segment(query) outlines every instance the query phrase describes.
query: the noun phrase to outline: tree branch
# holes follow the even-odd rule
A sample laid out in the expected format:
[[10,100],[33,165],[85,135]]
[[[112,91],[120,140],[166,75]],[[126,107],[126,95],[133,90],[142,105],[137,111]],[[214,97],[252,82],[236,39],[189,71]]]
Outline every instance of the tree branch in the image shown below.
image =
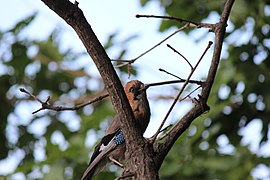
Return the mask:
[[157,153],[156,159],[156,163],[159,168],[167,154],[175,142],[181,135],[190,125],[192,121],[209,109],[210,108],[206,105],[211,90],[219,63],[222,46],[226,29],[227,23],[231,9],[234,3],[234,0],[227,0],[221,15],[220,21],[216,25],[214,29],[215,35],[215,45],[211,65],[209,69],[208,75],[204,85],[202,88],[202,92],[196,105],[177,123],[173,127],[168,134],[163,143],[154,143],[154,149]]
[[[89,101],[76,105],[72,107],[55,106],[49,103],[50,99],[50,97],[49,95],[45,101],[42,101],[40,98],[23,88],[20,88],[19,90],[24,93],[29,95],[31,97],[37,101],[41,104],[41,108],[31,113],[34,114],[35,114],[40,111],[44,110],[48,109],[46,110],[62,111],[71,110],[73,111],[78,110],[86,106],[94,103],[98,101],[100,101],[109,96],[109,94],[107,93],[100,95],[94,98]],[[140,90],[145,90],[149,88],[149,87],[163,85],[177,83],[183,83],[187,80],[180,78],[180,80],[165,81],[156,83],[146,84],[145,83],[145,87],[142,89]],[[187,82],[200,85],[200,88],[204,82],[202,81],[190,80]]]
[[191,71],[188,77],[179,91],[179,92],[173,102],[164,118],[162,122],[157,131],[153,137],[153,141],[151,142],[154,142],[157,137],[159,133],[166,121],[173,109],[185,88],[188,84],[188,82],[194,73],[196,69],[200,63],[206,53],[213,43],[210,41],[208,44],[207,48],[205,50],[194,67],[191,66]]
[[157,18],[166,19],[173,20],[177,21],[181,23],[189,23],[191,27],[195,27],[199,28],[204,27],[202,28],[207,28],[211,29],[211,32],[214,27],[215,29],[215,24],[203,23],[199,23],[189,20],[181,18],[169,16],[165,16],[151,15],[142,15],[138,14],[137,13],[136,18],[146,17],[144,18]]
[[49,103],[50,97],[49,95],[46,100],[47,101],[43,101],[41,100],[36,96],[23,88],[20,88],[20,91],[27,94],[33,98],[34,99],[38,101],[42,106],[41,108],[33,112],[32,114],[34,114],[42,110],[47,110],[45,109],[57,111],[73,110],[77,110],[81,109],[81,108],[96,102],[101,100],[109,96],[107,93],[99,96],[87,102],[71,107],[56,106],[52,105]]
[[127,65],[129,65],[133,63],[143,56],[151,51],[162,44],[163,43],[176,34],[190,27],[190,24],[188,23],[186,24],[182,27],[178,29],[169,35],[165,38],[160,41],[160,42],[156,44],[152,47],[136,57],[130,60],[111,60],[114,61],[120,62],[124,62],[126,63],[115,66],[117,67],[121,67]]
[[124,133],[128,135],[126,137],[127,147],[128,151],[132,151],[137,148],[135,146],[143,142],[143,137],[140,137],[139,128],[135,122],[133,113],[129,104],[126,96],[124,92],[123,87],[113,67],[110,60],[103,47],[97,38],[91,27],[87,21],[81,9],[77,6],[66,0],[42,0],[45,4],[63,19],[73,28],[81,40],[85,47],[88,53],[91,57],[95,64],[104,82],[107,91],[109,95],[113,105],[117,113],[120,117],[121,122]]
[[193,67],[186,57],[183,55],[170,45],[168,43],[167,46],[168,47],[173,50],[173,51],[179,55],[187,62],[191,69],[193,69]]

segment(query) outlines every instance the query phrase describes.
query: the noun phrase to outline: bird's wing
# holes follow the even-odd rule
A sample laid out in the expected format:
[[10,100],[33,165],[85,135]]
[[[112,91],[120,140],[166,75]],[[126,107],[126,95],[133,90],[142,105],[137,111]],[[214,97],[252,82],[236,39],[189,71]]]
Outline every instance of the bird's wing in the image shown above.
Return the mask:
[[108,127],[108,128],[105,133],[105,136],[110,134],[114,134],[113,133],[118,131],[120,128],[121,123],[120,122],[120,116],[117,114],[111,121]]
[[95,150],[92,156],[88,167],[84,173],[82,178],[80,179],[82,180],[91,179],[91,178],[95,173],[97,165],[105,158],[107,158],[106,156],[110,151],[114,150],[116,146],[123,143],[124,141],[124,136],[122,132],[123,131],[119,129],[119,130],[112,134],[109,134],[103,137],[101,141],[95,148]]

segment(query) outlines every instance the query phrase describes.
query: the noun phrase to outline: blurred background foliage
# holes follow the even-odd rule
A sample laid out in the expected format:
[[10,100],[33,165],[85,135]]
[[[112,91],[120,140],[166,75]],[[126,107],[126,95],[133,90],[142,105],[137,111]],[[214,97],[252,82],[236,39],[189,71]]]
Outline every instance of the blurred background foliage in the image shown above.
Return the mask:
[[[72,49],[62,50],[60,42],[61,36],[61,30],[55,30],[44,40],[29,39],[21,34],[35,18],[35,14],[17,23],[13,28],[6,30],[0,30],[0,53],[1,59],[0,86],[0,118],[0,141],[2,145],[0,149],[0,159],[4,159],[17,153],[21,154],[16,170],[7,176],[13,179],[24,177],[28,179],[79,179],[89,160],[93,147],[97,140],[102,137],[110,119],[115,114],[109,100],[102,101],[84,108],[76,112],[62,112],[44,111],[28,117],[22,117],[26,111],[34,112],[39,104],[20,92],[19,88],[24,87],[44,100],[50,95],[51,101],[56,105],[72,106],[91,99],[104,91],[101,79],[89,72],[88,67],[79,62],[80,58],[88,55],[83,52],[73,52]],[[256,178],[265,179],[270,178],[270,173],[266,178],[255,173],[260,167],[269,171],[269,151],[263,151],[269,142],[270,98],[269,90],[270,84],[270,27],[269,23],[270,9],[270,1],[236,0],[230,18],[230,27],[223,46],[225,51],[209,100],[210,111],[202,116],[193,123],[189,129],[177,142],[165,160],[160,172],[161,179],[249,179]],[[160,0],[160,8],[164,9],[164,15],[179,17],[200,22],[212,15],[219,15],[223,7],[225,1],[189,0]],[[248,135],[258,141],[254,148],[243,136],[243,131],[253,124],[260,126],[259,138],[256,133]],[[159,31],[163,32],[182,25],[174,21],[162,20]],[[112,165],[108,167],[108,172],[101,173],[96,179],[113,179],[116,167]],[[117,38],[117,33],[108,36],[108,41],[103,45],[107,50],[116,45],[114,39]],[[129,50],[121,46],[118,56],[120,60]],[[120,77],[127,75],[127,68],[122,68],[117,70]],[[150,1],[140,0],[142,8]],[[132,74],[136,75],[136,70],[133,66]],[[132,35],[125,43],[136,37]],[[187,31],[185,35],[189,36],[192,31]],[[250,129],[250,133],[254,132]]]

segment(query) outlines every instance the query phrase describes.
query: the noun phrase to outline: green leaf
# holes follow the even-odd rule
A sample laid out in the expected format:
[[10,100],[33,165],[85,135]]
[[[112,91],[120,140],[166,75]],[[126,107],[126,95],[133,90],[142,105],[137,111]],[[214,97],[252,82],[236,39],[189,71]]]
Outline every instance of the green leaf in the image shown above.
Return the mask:
[[14,27],[9,30],[8,31],[12,32],[16,35],[20,33],[22,30],[28,26],[29,26],[29,25],[35,18],[37,14],[36,12],[31,15],[18,22]]

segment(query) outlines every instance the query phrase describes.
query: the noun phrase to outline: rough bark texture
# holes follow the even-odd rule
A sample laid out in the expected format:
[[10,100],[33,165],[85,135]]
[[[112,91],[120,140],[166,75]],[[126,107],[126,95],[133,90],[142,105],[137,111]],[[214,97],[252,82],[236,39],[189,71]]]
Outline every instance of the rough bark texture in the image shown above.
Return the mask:
[[159,179],[158,172],[163,161],[166,156],[175,142],[188,127],[189,127],[193,120],[210,108],[206,104],[212,87],[219,62],[222,45],[226,28],[227,22],[234,0],[227,0],[219,22],[215,26],[214,31],[216,36],[215,41],[215,47],[211,65],[206,81],[203,87],[201,96],[197,104],[175,125],[166,138],[163,143],[154,143],[154,146],[148,142],[140,135],[138,127],[134,122],[134,117],[120,81],[112,65],[108,56],[88,23],[81,10],[78,6],[66,0],[42,0],[45,4],[62,18],[75,30],[95,64],[101,75],[114,107],[116,111],[121,117],[122,128],[126,137],[126,142],[127,150],[126,154],[128,158],[125,165],[122,179],[145,179],[150,180]]

